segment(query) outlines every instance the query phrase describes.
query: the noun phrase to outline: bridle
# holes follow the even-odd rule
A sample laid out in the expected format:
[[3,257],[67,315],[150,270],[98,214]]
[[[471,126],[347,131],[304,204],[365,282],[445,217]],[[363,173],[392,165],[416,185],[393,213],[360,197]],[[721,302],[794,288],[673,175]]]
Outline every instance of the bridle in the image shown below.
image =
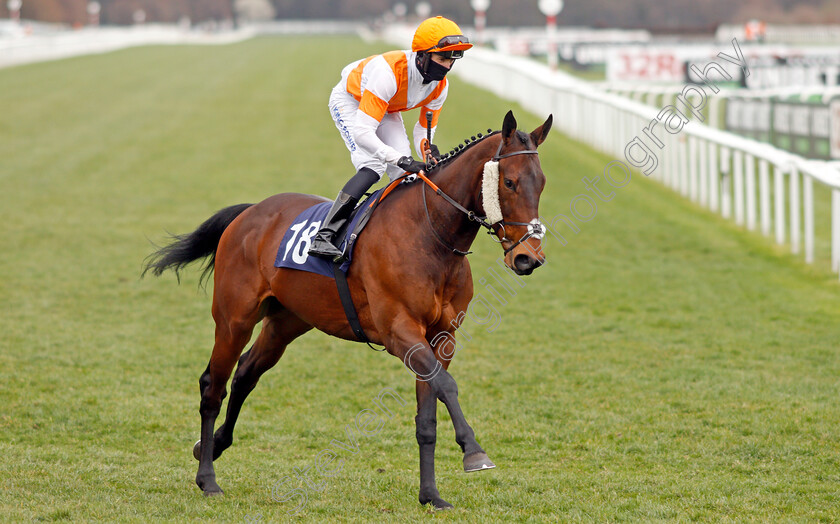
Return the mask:
[[[418,173],[418,177],[436,193],[458,210],[467,215],[468,220],[476,222],[487,230],[486,232],[492,240],[500,244],[507,242],[513,244],[503,250],[505,255],[533,236],[541,238],[545,231],[544,226],[536,219],[529,223],[501,220],[491,224],[486,221],[486,217],[479,216],[474,211],[468,210],[444,192],[425,175]],[[422,192],[425,212],[429,223],[429,227],[440,244],[456,255],[465,256],[473,252],[470,251],[462,251],[449,245],[434,228],[427,204],[425,186]],[[495,154],[489,161],[498,162],[502,159],[525,154],[538,154],[538,150],[529,150],[517,151],[500,155],[504,140],[502,140]],[[505,225],[520,226],[527,226],[527,231],[517,242],[507,238]],[[498,239],[497,226],[502,226],[502,238]]]

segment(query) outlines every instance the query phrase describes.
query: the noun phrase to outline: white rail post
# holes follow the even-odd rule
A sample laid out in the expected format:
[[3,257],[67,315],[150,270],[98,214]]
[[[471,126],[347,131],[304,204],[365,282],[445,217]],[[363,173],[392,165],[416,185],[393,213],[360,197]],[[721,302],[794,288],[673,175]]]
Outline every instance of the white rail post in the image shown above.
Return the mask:
[[[595,128],[601,130],[615,127],[615,116],[609,112],[606,104],[599,100],[597,103],[600,117],[600,124]],[[612,154],[612,150],[610,147],[610,141],[608,137],[609,133],[599,132],[595,131],[595,135],[600,141],[602,151],[608,155]]]
[[770,194],[769,169],[769,162],[762,158],[759,163],[759,183],[760,205],[760,211],[761,231],[764,236],[769,236],[771,227]]
[[587,138],[588,143],[592,144],[595,149],[603,152],[600,145],[600,140],[601,134],[596,131],[606,129],[601,127],[601,123],[600,108],[596,102],[590,99],[587,103],[592,111],[588,113],[592,116],[587,122],[588,131]]
[[[565,100],[566,115],[569,115],[566,133],[574,139],[579,136],[580,122],[580,114],[579,95],[573,91],[569,91]],[[557,118],[562,122],[563,118]]]
[[785,240],[785,201],[784,178],[784,171],[780,165],[774,165],[774,211],[775,239],[777,244],[783,244]]
[[814,261],[814,209],[813,186],[813,180],[809,174],[803,172],[803,203],[804,225],[804,239],[805,259],[806,263],[812,264]]
[[748,230],[754,231],[756,227],[756,195],[755,172],[755,166],[756,158],[752,155],[746,154],[746,178],[745,182],[746,202],[746,225]]
[[[608,129],[615,124],[607,110],[607,105],[600,101],[598,103],[600,119],[600,124],[599,129]],[[600,139],[601,147],[601,151],[608,154],[612,152],[610,148],[610,144],[607,133],[596,133],[596,136]]]
[[796,167],[791,166],[789,176],[790,190],[790,222],[791,252],[794,254],[799,254],[800,248],[800,206],[799,175]]
[[696,203],[699,198],[698,162],[698,147],[697,138],[693,136],[688,136],[688,144],[689,176],[689,197],[691,201]]
[[699,141],[698,145],[699,149],[699,202],[704,207],[708,207],[709,180],[709,171],[708,167],[709,159],[708,152],[709,150],[707,141]]
[[588,122],[594,115],[588,114],[589,102],[585,97],[579,95],[580,108],[578,112],[579,113],[578,120],[578,135],[576,139],[581,141],[588,140]]
[[613,132],[605,131],[602,135],[604,152],[611,156],[615,156],[615,144],[620,141],[620,137],[625,133],[626,123],[623,110],[617,108],[612,116],[612,126],[603,128],[606,130],[609,129]]
[[664,137],[663,142],[665,146],[663,150],[663,158],[664,168],[662,181],[665,186],[671,188],[671,178],[673,170],[673,142],[670,136],[666,134]]
[[840,189],[832,189],[831,210],[832,220],[831,233],[832,237],[831,244],[831,263],[832,270],[840,272]]
[[709,207],[713,212],[717,212],[719,208],[719,193],[720,177],[718,167],[717,150],[717,144],[709,140],[708,145],[708,161],[709,203]]
[[632,138],[640,132],[640,128],[635,125],[635,119],[633,114],[629,111],[623,111],[624,114],[625,130],[622,137],[621,135],[614,145],[614,149],[616,158],[622,158],[624,151],[625,145],[632,140]]
[[588,139],[595,149],[602,153],[607,153],[603,148],[603,138],[604,132],[599,133],[595,131],[599,129],[601,130],[612,129],[612,124],[608,127],[601,127],[603,119],[602,115],[601,106],[593,100],[590,100],[590,104],[592,108],[593,122],[590,122],[589,126],[590,130]]
[[673,190],[676,190],[676,179],[678,171],[678,139],[673,135],[667,134],[666,139],[667,171],[665,181],[666,186]]
[[679,136],[680,163],[679,176],[679,191],[683,196],[688,197],[689,195],[689,170],[688,166],[689,162],[689,148],[687,139],[683,136]]
[[621,131],[614,134],[613,139],[609,145],[610,154],[618,158],[621,158],[623,154],[622,142],[627,143],[633,135],[630,115],[628,111],[620,109],[618,111],[619,118],[617,127]]
[[744,156],[742,151],[735,149],[733,156],[734,171],[733,182],[734,203],[735,221],[738,226],[744,226]]
[[732,215],[731,177],[732,171],[730,162],[731,152],[729,148],[722,146],[721,149],[720,161],[721,177],[720,181],[721,185],[721,212],[723,217],[729,219]]

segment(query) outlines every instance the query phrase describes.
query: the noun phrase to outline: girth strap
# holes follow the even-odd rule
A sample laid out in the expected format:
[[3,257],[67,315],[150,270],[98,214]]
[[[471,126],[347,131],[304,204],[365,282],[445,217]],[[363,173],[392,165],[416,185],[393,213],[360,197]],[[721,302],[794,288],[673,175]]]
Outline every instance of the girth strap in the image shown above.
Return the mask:
[[349,323],[354,333],[359,340],[363,342],[369,342],[369,341],[359,321],[357,312],[353,303],[345,273],[340,268],[341,263],[333,262],[333,270],[340,299]]
[[378,351],[384,351],[386,348],[378,349],[372,346],[370,340],[365,333],[360,323],[356,309],[354,305],[345,273],[340,268],[342,262],[333,262],[332,266],[339,295],[342,305],[351,328],[359,341],[367,343],[371,349]]

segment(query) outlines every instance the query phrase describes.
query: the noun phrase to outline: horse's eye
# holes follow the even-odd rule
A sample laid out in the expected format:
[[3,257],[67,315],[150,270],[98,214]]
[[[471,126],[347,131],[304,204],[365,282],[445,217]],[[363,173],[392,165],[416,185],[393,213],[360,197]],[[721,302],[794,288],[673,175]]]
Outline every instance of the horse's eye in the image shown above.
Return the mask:
[[509,179],[505,179],[504,183],[505,187],[509,189],[513,189],[514,187],[514,183],[513,181]]

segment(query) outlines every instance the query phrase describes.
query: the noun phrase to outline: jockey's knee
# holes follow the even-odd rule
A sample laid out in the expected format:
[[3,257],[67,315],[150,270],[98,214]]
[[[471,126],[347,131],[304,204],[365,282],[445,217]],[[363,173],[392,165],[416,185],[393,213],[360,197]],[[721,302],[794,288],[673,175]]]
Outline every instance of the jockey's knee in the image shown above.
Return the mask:
[[354,166],[357,170],[357,172],[364,169],[369,170],[376,174],[379,181],[386,172],[387,168],[387,164],[373,157],[366,154],[359,150],[351,154],[351,160]]
[[372,169],[367,167],[362,167],[357,172],[346,184],[343,189],[343,191],[358,199],[375,183],[381,178],[381,175]]

